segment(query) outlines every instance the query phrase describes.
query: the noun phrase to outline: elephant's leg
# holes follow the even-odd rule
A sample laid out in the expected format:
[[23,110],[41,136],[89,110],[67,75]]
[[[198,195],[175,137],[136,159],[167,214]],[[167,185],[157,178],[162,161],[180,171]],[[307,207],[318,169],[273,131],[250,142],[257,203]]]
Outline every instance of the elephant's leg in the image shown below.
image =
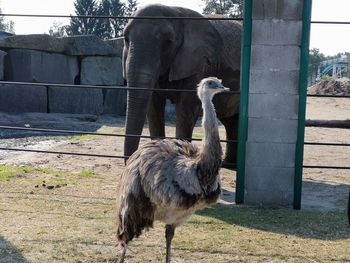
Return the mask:
[[200,103],[198,99],[195,94],[183,93],[178,101],[176,105],[176,138],[190,139],[192,137],[192,133],[200,112]]
[[155,136],[160,138],[165,137],[165,122],[164,118],[165,106],[166,101],[164,97],[156,93],[155,92],[152,96],[147,114],[147,119],[148,117],[150,135]]
[[[226,131],[226,139],[228,140],[232,140],[237,141],[238,137],[238,120],[239,114],[237,114],[233,116],[233,117],[221,119],[220,120],[224,126]],[[237,156],[237,149],[238,143],[236,142],[227,142],[226,145],[226,150],[224,159],[223,163],[223,167],[228,168],[236,168]]]

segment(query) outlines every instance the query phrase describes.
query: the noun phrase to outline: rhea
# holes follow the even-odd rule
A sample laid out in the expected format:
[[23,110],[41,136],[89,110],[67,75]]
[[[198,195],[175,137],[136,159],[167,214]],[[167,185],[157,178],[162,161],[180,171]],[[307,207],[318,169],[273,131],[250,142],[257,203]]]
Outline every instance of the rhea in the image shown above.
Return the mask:
[[202,103],[203,112],[202,123],[204,134],[201,149],[189,142],[181,140],[171,140],[167,139],[154,141],[145,144],[132,154],[127,162],[119,184],[119,195],[117,209],[117,240],[121,248],[120,263],[124,262],[127,243],[139,235],[145,230],[151,227],[156,219],[165,223],[166,251],[166,262],[170,263],[171,244],[176,227],[182,224],[197,210],[202,209],[216,202],[221,192],[219,172],[222,161],[222,152],[215,109],[212,100],[215,94],[230,90],[222,85],[221,80],[214,77],[209,77],[202,80],[197,87],[197,94]]

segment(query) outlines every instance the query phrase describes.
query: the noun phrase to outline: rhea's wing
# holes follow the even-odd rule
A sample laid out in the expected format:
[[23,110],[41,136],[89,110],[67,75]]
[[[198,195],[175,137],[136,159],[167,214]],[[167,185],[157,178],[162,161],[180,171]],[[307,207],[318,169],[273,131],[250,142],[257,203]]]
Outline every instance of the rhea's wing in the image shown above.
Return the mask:
[[141,159],[139,169],[141,177],[141,184],[146,194],[154,204],[167,206],[178,207],[180,206],[189,207],[199,199],[201,193],[201,189],[197,174],[198,173],[196,159],[198,155],[198,148],[191,144],[185,141],[175,140],[163,140],[152,144],[148,144],[140,155]]

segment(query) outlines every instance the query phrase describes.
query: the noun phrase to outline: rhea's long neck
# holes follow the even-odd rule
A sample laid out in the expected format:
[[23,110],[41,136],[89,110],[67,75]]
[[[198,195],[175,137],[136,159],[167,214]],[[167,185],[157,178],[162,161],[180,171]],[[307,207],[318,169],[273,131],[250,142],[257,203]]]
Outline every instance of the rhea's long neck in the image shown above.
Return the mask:
[[202,171],[205,176],[216,176],[221,165],[222,157],[222,152],[219,135],[215,109],[210,97],[206,97],[202,98],[203,115],[202,122],[202,126],[204,130],[204,137],[202,141],[202,147],[200,157],[201,158],[199,163],[201,167]]

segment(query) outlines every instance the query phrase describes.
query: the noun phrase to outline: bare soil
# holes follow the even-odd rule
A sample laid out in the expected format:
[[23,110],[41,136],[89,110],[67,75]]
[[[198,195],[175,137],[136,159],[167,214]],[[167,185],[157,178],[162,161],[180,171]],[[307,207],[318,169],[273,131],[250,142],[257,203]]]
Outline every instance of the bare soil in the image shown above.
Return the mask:
[[[50,169],[58,173],[34,171],[8,180],[0,180],[0,262],[111,262],[117,258],[114,235],[114,218],[116,187],[125,162],[121,159],[74,156],[59,154],[45,154],[5,151],[0,151],[0,165],[30,166],[37,168]],[[283,233],[284,223],[279,227],[270,225],[279,229],[276,233],[270,234],[271,229],[253,230],[266,219],[259,217],[261,211],[253,212],[257,218],[251,219],[254,225],[240,226],[241,222],[221,219],[209,224],[203,216],[195,216],[188,225],[181,230],[183,234],[174,244],[177,248],[175,252],[174,262],[261,262],[283,262],[291,260],[297,262],[327,262],[332,261],[347,262],[345,246],[350,246],[349,233],[338,232],[331,245],[327,238],[315,238],[315,249],[303,250],[314,237],[309,233],[288,241],[284,238],[291,233]],[[22,131],[13,133],[2,129],[0,147],[36,149],[64,152],[122,155],[123,137],[93,136],[83,136],[75,138],[61,134],[42,134],[33,132],[28,136]],[[350,187],[350,170],[312,169],[304,169],[302,204],[302,210],[321,211],[339,211],[344,214],[346,202]],[[9,115],[0,114],[0,125],[24,125],[29,127],[79,130],[123,134],[124,118],[107,116],[98,117],[82,115],[42,114]],[[135,242],[128,254],[130,262],[163,262],[164,255],[162,227],[157,223],[156,228]],[[350,101],[346,99],[333,99],[309,98],[307,106],[307,119],[348,119],[350,115]],[[305,146],[305,165],[326,165],[349,166],[350,147]],[[350,130],[340,129],[307,128],[305,141],[317,141],[349,143]],[[224,189],[221,202],[228,205],[226,211],[234,202],[235,180],[236,175],[234,171],[222,169],[221,174]],[[210,236],[209,240],[198,241],[201,237],[196,235],[197,241],[189,245],[186,241],[198,227],[206,234]],[[241,243],[230,244],[235,239],[225,239],[232,230],[236,234],[247,232],[248,237]],[[235,228],[222,233],[222,240],[238,250],[234,253],[222,243],[218,248],[219,240],[215,241],[215,234],[237,224]],[[275,252],[288,250],[291,241],[302,251],[297,255],[293,252]],[[85,170],[91,171],[93,175],[89,177],[73,175]],[[267,248],[261,244],[262,239],[277,247]],[[173,135],[174,127],[170,124],[167,128],[167,135]],[[326,248],[330,246],[338,249],[334,253]],[[195,134],[201,134],[200,127],[196,127]],[[260,236],[265,233],[270,232],[269,236]],[[224,133],[221,126],[222,139]],[[141,144],[147,140],[142,138]],[[50,190],[47,185],[54,186]],[[320,245],[323,250],[318,252]],[[265,254],[266,249],[272,250]],[[253,242],[257,247],[251,247]]]

